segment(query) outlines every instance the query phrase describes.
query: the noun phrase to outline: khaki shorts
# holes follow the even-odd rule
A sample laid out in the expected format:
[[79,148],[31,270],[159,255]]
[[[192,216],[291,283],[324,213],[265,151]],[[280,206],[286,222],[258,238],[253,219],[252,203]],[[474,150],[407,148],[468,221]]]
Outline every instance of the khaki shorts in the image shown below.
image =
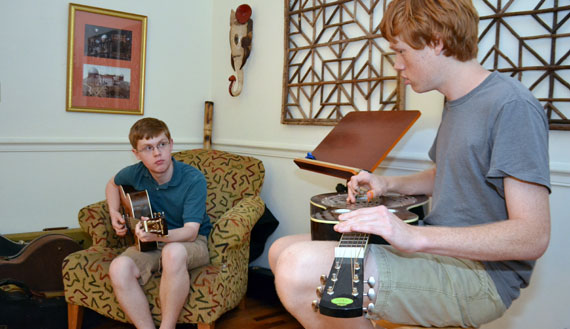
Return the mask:
[[480,262],[422,253],[404,253],[385,245],[370,245],[366,265],[376,269],[376,299],[374,310],[366,315],[372,320],[386,320],[394,323],[441,327],[450,326],[476,327],[500,317],[506,310],[493,282]]
[[[126,249],[121,255],[129,257],[134,261],[140,272],[139,284],[143,285],[146,284],[150,278],[153,272],[160,272],[161,266],[161,257],[162,249],[165,244],[158,242],[158,250],[143,252],[139,252],[135,246],[132,246]],[[189,270],[209,263],[209,253],[207,245],[207,238],[199,234],[195,241],[191,242],[176,242],[183,245],[186,249],[188,255],[187,262],[187,267]]]

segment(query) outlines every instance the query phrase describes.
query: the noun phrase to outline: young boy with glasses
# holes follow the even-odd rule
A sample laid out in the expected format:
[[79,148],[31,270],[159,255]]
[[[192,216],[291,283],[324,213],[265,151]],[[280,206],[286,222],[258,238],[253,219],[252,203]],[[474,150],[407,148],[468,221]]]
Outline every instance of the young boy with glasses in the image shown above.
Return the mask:
[[177,319],[189,293],[190,281],[189,270],[209,263],[207,239],[212,226],[205,209],[207,192],[205,176],[195,168],[172,158],[171,154],[173,143],[168,127],[163,121],[153,118],[144,118],[137,121],[131,128],[129,136],[133,154],[140,162],[123,168],[106,185],[106,196],[113,227],[118,236],[124,236],[128,231],[120,210],[120,185],[130,185],[136,190],[147,190],[153,212],[164,212],[168,228],[168,236],[163,236],[144,232],[139,221],[134,232],[142,242],[158,241],[158,250],[139,252],[135,246],[129,247],[125,252],[112,261],[109,272],[115,294],[123,310],[137,328],[155,328],[147,299],[141,286],[146,284],[153,272],[161,270],[160,301],[162,316],[161,328],[175,328]]

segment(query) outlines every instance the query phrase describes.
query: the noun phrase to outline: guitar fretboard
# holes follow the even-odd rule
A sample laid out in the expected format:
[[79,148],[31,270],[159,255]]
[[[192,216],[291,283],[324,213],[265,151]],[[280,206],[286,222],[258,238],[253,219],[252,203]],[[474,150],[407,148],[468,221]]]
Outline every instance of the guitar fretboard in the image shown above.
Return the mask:
[[335,249],[335,258],[356,258],[360,259],[364,258],[365,253],[369,238],[369,234],[359,233],[344,233],[341,237],[338,245]]

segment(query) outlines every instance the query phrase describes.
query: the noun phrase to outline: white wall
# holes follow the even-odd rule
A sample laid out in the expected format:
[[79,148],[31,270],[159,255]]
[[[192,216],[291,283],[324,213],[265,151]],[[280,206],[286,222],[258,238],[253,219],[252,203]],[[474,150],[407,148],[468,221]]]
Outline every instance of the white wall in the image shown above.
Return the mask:
[[[280,125],[283,58],[283,0],[252,0],[247,2],[253,9],[253,49],[246,65],[244,90],[239,97],[229,97],[228,78],[232,73],[229,57],[229,13],[244,1],[233,0],[206,0],[154,2],[150,0],[92,1],[83,4],[149,15],[145,115],[163,118],[170,126],[178,149],[200,147],[202,139],[203,101],[214,100],[213,147],[257,157],[265,162],[266,174],[262,197],[280,222],[279,228],[270,238],[268,245],[277,238],[287,234],[309,232],[309,197],[331,191],[340,180],[299,170],[292,160],[314,149],[332,128],[309,126]],[[0,233],[33,231],[52,226],[77,227],[76,214],[81,206],[104,198],[103,188],[109,177],[125,164],[133,162],[126,136],[128,128],[140,116],[78,113],[65,112],[65,77],[67,38],[67,2],[32,0],[12,1],[0,0],[0,143],[0,208],[4,209],[0,221]],[[483,327],[488,329],[511,328],[570,328],[570,319],[566,311],[570,298],[570,265],[567,254],[570,225],[565,205],[570,199],[570,155],[566,150],[570,140],[570,132],[552,131],[550,142],[553,193],[550,198],[553,224],[551,244],[545,256],[539,261],[531,284],[502,319]],[[416,172],[430,166],[426,153],[435,133],[441,113],[442,97],[435,93],[420,95],[409,93],[407,108],[422,110],[422,116],[384,162],[379,172],[392,175]],[[254,263],[267,267],[267,252]]]
[[[46,227],[62,226],[77,227],[76,215],[81,206],[104,198],[104,187],[109,178],[121,167],[134,161],[127,138],[128,128],[142,116],[65,112],[68,17],[68,1],[57,0],[49,1],[28,0],[18,1],[0,0],[0,7],[0,119],[0,203],[3,213],[0,219],[0,234],[40,230]],[[122,11],[148,16],[146,68],[145,116],[159,117],[169,125],[177,148],[200,147],[202,139],[204,101],[210,99],[211,69],[211,3],[207,0],[160,2],[149,0],[98,1],[88,0],[81,4]]]

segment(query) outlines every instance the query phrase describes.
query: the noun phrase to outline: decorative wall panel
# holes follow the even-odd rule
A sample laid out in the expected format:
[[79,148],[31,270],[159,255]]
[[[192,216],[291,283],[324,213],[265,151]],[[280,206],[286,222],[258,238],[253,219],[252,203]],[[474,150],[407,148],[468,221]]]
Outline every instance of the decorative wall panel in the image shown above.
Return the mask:
[[291,124],[333,125],[351,111],[403,110],[404,90],[393,67],[393,58],[386,40],[381,37],[379,25],[387,0],[285,0],[285,57],[283,83],[282,123]]
[[[389,0],[285,0],[285,54],[283,80],[283,94],[281,122],[287,124],[334,125],[350,111],[405,110],[405,88],[393,67],[394,55],[381,35],[379,25],[385,8]],[[472,0],[480,14],[479,60],[485,68],[507,74],[518,79],[530,89],[543,105],[548,117],[551,129],[570,130],[570,85],[567,80],[570,75],[570,6],[567,1],[551,0]]]
[[570,74],[570,5],[568,1],[546,0],[537,1],[521,0],[502,1],[474,0],[480,15],[479,38],[479,58],[484,67],[507,74],[518,79],[530,89],[543,105],[549,119],[550,129],[565,130],[570,130],[570,85],[568,81]]

